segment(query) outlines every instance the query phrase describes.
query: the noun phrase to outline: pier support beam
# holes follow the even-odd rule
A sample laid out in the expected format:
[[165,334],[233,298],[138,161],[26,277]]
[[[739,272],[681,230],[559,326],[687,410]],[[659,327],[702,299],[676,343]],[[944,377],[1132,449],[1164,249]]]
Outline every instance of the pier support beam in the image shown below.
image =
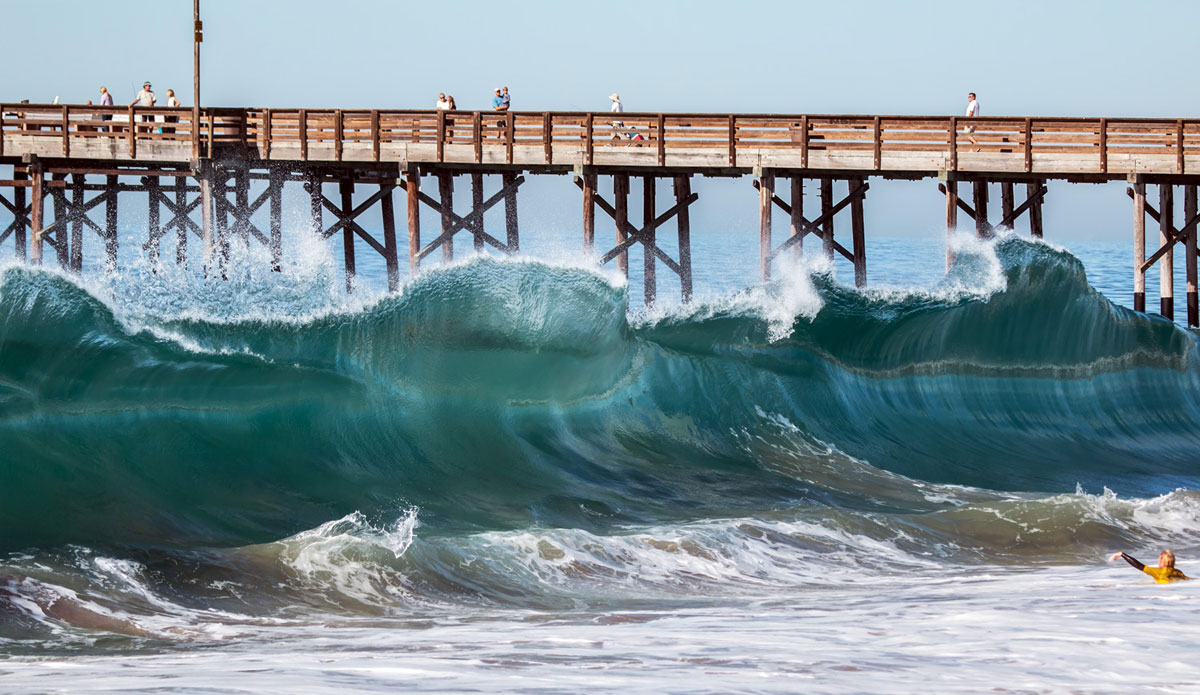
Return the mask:
[[803,242],[802,238],[805,233],[803,211],[803,177],[794,174],[790,179],[790,195],[789,200],[791,207],[789,218],[790,223],[789,230],[789,238],[794,240],[792,250],[794,259],[799,260],[803,254]]
[[583,247],[586,254],[590,255],[594,254],[595,234],[595,214],[596,206],[595,201],[597,181],[597,175],[593,173],[586,173],[582,176],[583,192]]
[[86,218],[85,205],[85,194],[84,189],[86,176],[78,173],[72,175],[72,206],[69,215],[71,222],[69,250],[69,268],[76,273],[81,273],[83,262],[83,239],[84,223]]
[[106,269],[110,272],[115,272],[117,267],[119,245],[118,236],[118,223],[119,219],[118,200],[118,177],[114,175],[109,175],[106,180],[105,227]]
[[[864,217],[863,196],[853,196],[851,206],[851,214],[853,253],[853,262],[856,287],[860,288],[865,287],[867,279],[866,268],[865,225]],[[863,185],[862,179],[854,178],[848,180],[848,196],[853,194],[856,189]]]
[[772,243],[772,220],[775,176],[770,170],[764,170],[759,178],[759,216],[760,238],[760,277],[763,282],[769,281],[771,277]]
[[1197,293],[1197,222],[1193,221],[1197,215],[1197,185],[1184,185],[1184,216],[1188,223],[1184,231],[1186,235],[1185,248],[1185,260],[1187,291],[1186,299],[1187,307],[1187,325],[1192,328],[1200,327],[1200,306]]
[[[176,227],[176,264],[182,266],[187,264],[188,237],[189,227],[186,211],[190,210],[187,204],[187,177],[178,175],[175,179],[176,192],[175,199],[175,219],[171,221]],[[181,214],[185,219],[180,219]]]
[[[1008,219],[1013,216],[1014,204],[1014,183],[1005,181],[1000,183],[1001,191],[1001,209],[1002,219]],[[1011,230],[1011,225],[1008,226]]]
[[[505,206],[506,237],[507,247],[507,253],[514,255],[519,252],[519,233],[517,199],[517,188],[524,179],[515,173],[507,172],[502,175]],[[482,225],[483,204],[481,204],[480,211],[481,229]]]
[[1145,295],[1146,283],[1145,260],[1145,218],[1146,212],[1145,183],[1142,175],[1137,175],[1134,179],[1132,190],[1134,213],[1134,291],[1133,302],[1135,311],[1145,312]]
[[690,245],[690,220],[689,205],[686,201],[691,198],[690,175],[677,175],[674,179],[674,191],[677,205],[679,209],[677,216],[678,234],[678,252],[680,269],[679,273],[681,285],[681,300],[686,304],[691,302],[693,293],[692,263]]
[[[1174,316],[1173,307],[1173,289],[1174,285],[1173,266],[1173,248],[1169,248],[1159,261],[1160,281],[1160,312],[1164,317],[1173,320]],[[1160,241],[1161,246],[1173,246],[1173,186],[1169,184],[1160,184],[1160,203],[1159,207]]]
[[[1031,205],[1028,212],[1031,235],[1039,239],[1043,238],[1042,209],[1042,200],[1044,194]],[[1036,193],[1040,190],[1044,188],[1044,181],[1036,181],[1038,182],[1026,184],[1026,195],[1028,200],[1033,200]]]
[[442,257],[444,262],[449,262],[453,260],[453,234],[451,230],[453,226],[453,199],[454,183],[452,174],[443,171],[437,174],[441,209],[441,239]]
[[14,252],[17,259],[25,262],[27,253],[27,231],[29,222],[28,217],[29,212],[26,202],[26,189],[24,184],[27,180],[27,175],[23,167],[18,165],[13,167],[13,174],[16,185],[13,190],[11,203],[0,194],[0,205],[8,209],[13,215],[13,220],[0,234],[0,245],[11,235],[14,239]]
[[973,184],[973,193],[975,216],[974,214],[977,239],[984,239],[989,238],[992,234],[987,215],[988,193],[988,183],[985,181],[975,181]]
[[404,181],[407,198],[406,204],[408,235],[408,246],[410,269],[410,277],[416,277],[420,262],[419,253],[421,249],[420,234],[420,176],[418,168],[415,164],[410,164],[407,169]]
[[643,251],[643,268],[644,302],[647,308],[652,307],[656,299],[656,268],[655,255],[653,251],[656,246],[656,177],[646,175],[643,179],[643,226],[641,232]]
[[821,233],[823,244],[823,253],[828,260],[832,261],[834,256],[834,241],[833,180],[829,178],[822,178],[820,186],[821,210],[822,214]]
[[[472,204],[473,209],[477,209],[482,207],[484,199],[483,188],[483,174],[478,172],[471,172]],[[483,220],[482,216],[476,216],[468,226],[469,231],[473,234],[473,247],[476,252],[482,251],[484,247],[483,230]]]
[[[352,292],[356,271],[356,263],[354,243],[354,228],[349,224],[342,224],[345,279],[345,285],[347,293]],[[344,178],[339,184],[341,211],[347,221],[352,218],[354,209],[353,200],[354,182]]]
[[380,188],[383,195],[380,201],[384,238],[386,272],[389,292],[396,292],[399,288],[398,248],[396,235],[393,196],[393,187],[381,183]]
[[614,192],[614,220],[616,224],[616,241],[617,247],[623,250],[616,256],[618,269],[626,280],[629,276],[628,255],[624,249],[627,241],[629,178],[626,174],[615,174],[613,178]]
[[203,166],[196,173],[200,189],[201,229],[202,251],[204,271],[206,278],[212,272],[214,261],[214,253],[215,249],[212,186],[211,172],[209,166]]
[[160,212],[160,193],[159,176],[147,176],[142,178],[146,189],[148,206],[148,216],[147,220],[148,236],[143,248],[148,252],[148,257],[152,266],[157,266],[159,262],[160,248],[160,242],[163,232],[161,227]]
[[942,187],[945,197],[945,258],[946,268],[948,272],[954,262],[956,257],[951,245],[951,239],[957,228],[959,203],[958,188],[958,182],[952,178],[948,178]]
[[29,168],[29,172],[31,183],[31,196],[30,219],[31,239],[30,262],[39,266],[43,260],[44,209],[45,174],[44,169],[40,161],[34,161]]
[[270,247],[272,262],[272,270],[280,273],[282,262],[282,216],[283,172],[272,170],[268,182],[269,206],[269,217]]

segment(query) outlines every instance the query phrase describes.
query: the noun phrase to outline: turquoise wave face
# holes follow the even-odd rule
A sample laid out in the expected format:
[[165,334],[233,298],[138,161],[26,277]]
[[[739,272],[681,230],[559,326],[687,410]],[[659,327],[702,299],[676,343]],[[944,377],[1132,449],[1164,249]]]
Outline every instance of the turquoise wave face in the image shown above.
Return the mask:
[[[240,545],[275,540],[359,510],[368,518],[394,518],[408,507],[420,507],[423,524],[449,534],[546,526],[602,531],[621,525],[742,516],[807,506],[853,510],[922,511],[931,504],[914,490],[926,482],[968,485],[1004,491],[1062,492],[1107,486],[1125,494],[1156,494],[1196,483],[1200,420],[1195,339],[1172,324],[1117,308],[1090,287],[1077,259],[1042,245],[1011,239],[996,244],[994,257],[963,255],[941,291],[925,294],[859,294],[816,276],[811,301],[797,305],[783,282],[729,301],[630,324],[625,292],[590,272],[536,263],[481,259],[424,275],[403,292],[363,310],[303,320],[283,316],[223,323],[168,315],[131,326],[101,300],[66,279],[39,271],[9,268],[0,286],[0,550],[68,543],[153,546]],[[995,265],[997,286],[986,292],[957,290],[989,263]]]

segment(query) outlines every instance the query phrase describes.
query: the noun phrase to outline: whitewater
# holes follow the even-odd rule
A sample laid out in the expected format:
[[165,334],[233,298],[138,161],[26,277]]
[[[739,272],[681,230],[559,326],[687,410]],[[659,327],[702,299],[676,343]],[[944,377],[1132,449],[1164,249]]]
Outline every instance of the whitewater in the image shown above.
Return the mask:
[[[581,259],[471,257],[424,272],[390,297],[370,273],[347,298],[339,269],[319,243],[295,249],[280,274],[251,249],[236,249],[227,280],[206,280],[195,270],[127,262],[120,274],[76,276],[0,261],[0,692],[419,692],[826,693],[1187,693],[1200,691],[1198,581],[1163,586],[1104,555],[1122,549],[1148,562],[1170,547],[1184,572],[1200,576],[1200,366],[1195,333],[1125,307],[1126,248],[1091,246],[1077,252],[1006,234],[991,242],[955,239],[956,264],[942,277],[900,268],[869,290],[852,289],[821,261],[787,264],[769,284],[718,284],[691,306],[639,307],[624,280]],[[892,241],[912,257],[928,250],[913,242]]]

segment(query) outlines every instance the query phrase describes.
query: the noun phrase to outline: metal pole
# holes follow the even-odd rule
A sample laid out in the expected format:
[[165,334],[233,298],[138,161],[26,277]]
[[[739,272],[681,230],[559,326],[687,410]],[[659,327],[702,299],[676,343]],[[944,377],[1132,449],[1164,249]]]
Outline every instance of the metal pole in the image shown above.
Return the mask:
[[200,92],[200,44],[203,39],[202,31],[203,27],[199,13],[199,6],[200,0],[193,0],[194,10],[194,79],[192,125],[193,157],[199,158],[200,128],[199,118]]

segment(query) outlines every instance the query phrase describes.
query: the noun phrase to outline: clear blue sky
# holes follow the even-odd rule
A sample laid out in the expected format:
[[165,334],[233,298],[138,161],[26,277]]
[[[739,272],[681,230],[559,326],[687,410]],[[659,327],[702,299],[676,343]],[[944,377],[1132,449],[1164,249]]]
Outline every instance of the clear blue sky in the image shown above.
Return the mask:
[[[453,1],[400,2],[377,0],[202,0],[204,105],[431,108],[439,90],[454,95],[461,109],[486,108],[493,86],[509,85],[517,110],[607,110],[609,92],[620,92],[628,110],[944,114],[961,112],[966,91],[978,92],[985,115],[1094,115],[1195,116],[1200,109],[1200,91],[1195,90],[1200,3],[1021,0],[994,3],[925,1],[921,2],[649,2]],[[119,103],[128,103],[144,79],[152,80],[161,103],[169,86],[191,105],[191,0],[123,0],[111,3],[40,0],[4,3],[6,69],[0,79],[0,100],[83,102],[107,84]],[[1073,190],[1048,201],[1047,225],[1068,208],[1081,229],[1129,217],[1123,194],[1109,186]],[[880,186],[874,198],[912,198],[912,226],[924,230],[940,221],[939,201],[926,195],[927,181],[916,195],[915,183]],[[1124,222],[1107,236],[1128,238]]]

